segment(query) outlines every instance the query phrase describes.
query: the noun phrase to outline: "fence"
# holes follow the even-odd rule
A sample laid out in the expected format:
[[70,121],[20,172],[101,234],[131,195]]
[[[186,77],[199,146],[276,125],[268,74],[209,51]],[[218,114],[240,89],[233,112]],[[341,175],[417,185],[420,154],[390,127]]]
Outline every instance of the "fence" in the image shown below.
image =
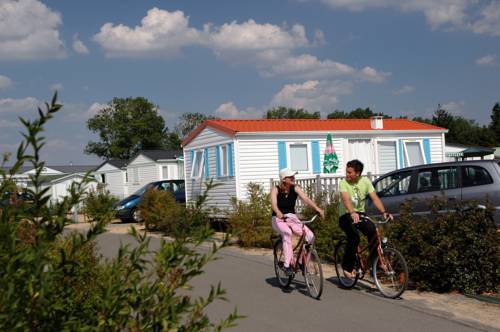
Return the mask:
[[[327,203],[330,203],[330,201],[338,190],[340,182],[346,176],[338,175],[318,174],[314,177],[302,178],[297,178],[294,182],[298,185],[306,192],[312,192],[313,196],[323,193],[329,193],[326,195]],[[381,175],[377,174],[373,174],[369,172],[365,176],[372,182],[376,180]],[[271,187],[279,183],[279,179],[270,178]],[[301,200],[297,200],[297,207],[300,211],[304,204]]]

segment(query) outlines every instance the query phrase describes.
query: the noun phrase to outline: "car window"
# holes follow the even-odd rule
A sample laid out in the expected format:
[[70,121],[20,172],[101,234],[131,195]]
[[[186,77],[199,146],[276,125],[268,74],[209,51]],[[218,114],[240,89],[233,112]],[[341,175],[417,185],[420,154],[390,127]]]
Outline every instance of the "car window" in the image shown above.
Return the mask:
[[457,167],[436,167],[434,168],[423,169],[418,171],[417,182],[417,192],[423,192],[443,190],[450,189],[458,188],[458,184]]
[[407,194],[409,190],[411,175],[411,171],[406,171],[404,172],[396,173],[380,179],[376,184],[375,189],[377,193],[380,197],[386,197]]
[[493,183],[493,181],[490,175],[486,169],[482,167],[478,166],[474,166],[462,166],[462,183],[463,187],[482,185]]

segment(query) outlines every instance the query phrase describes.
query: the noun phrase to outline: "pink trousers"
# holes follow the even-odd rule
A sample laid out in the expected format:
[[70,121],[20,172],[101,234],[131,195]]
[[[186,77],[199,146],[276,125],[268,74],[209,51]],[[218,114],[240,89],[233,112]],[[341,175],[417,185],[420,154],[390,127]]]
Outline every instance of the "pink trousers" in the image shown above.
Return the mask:
[[[293,255],[292,238],[292,233],[298,236],[302,236],[302,225],[299,221],[298,217],[294,214],[287,214],[285,220],[277,218],[273,216],[272,221],[272,227],[274,231],[281,235],[283,243],[283,250],[285,262],[284,263],[284,267],[289,267]],[[305,235],[305,239],[308,243],[313,244],[315,238],[313,232],[306,226],[304,226]]]

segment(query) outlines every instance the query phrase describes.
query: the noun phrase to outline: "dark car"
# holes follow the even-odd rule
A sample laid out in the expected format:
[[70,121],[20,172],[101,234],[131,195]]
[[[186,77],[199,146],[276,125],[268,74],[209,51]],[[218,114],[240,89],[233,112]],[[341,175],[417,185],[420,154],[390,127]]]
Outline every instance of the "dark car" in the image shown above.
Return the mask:
[[185,180],[163,180],[149,183],[138,190],[133,194],[115,204],[115,209],[117,217],[124,221],[139,221],[139,216],[137,207],[146,191],[150,189],[153,189],[171,192],[178,203],[185,203]]
[[[500,160],[472,160],[466,161],[420,165],[401,169],[386,174],[374,181],[375,190],[382,200],[387,211],[398,217],[400,205],[407,200],[412,199],[413,212],[417,214],[429,214],[431,209],[428,204],[433,197],[445,197],[448,202],[446,209],[453,209],[456,202],[461,201],[465,202],[476,201],[483,205],[488,200],[495,206],[494,219],[497,225],[500,225]],[[376,214],[377,210],[371,200],[367,199],[367,214]]]
[[0,200],[0,207],[5,207],[9,205],[18,205],[25,203],[29,203],[27,204],[33,203],[34,198],[33,195],[27,192],[14,192],[16,193],[9,192],[5,192],[1,195]]

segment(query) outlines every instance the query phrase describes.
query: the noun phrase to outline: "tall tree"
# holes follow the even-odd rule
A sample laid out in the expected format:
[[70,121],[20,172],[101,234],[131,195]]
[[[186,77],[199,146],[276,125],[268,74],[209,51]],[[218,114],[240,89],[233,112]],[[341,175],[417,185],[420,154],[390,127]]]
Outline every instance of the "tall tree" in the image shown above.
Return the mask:
[[217,119],[216,117],[195,112],[197,113],[185,113],[180,116],[180,121],[175,127],[175,132],[182,140],[195,128],[206,120]]
[[320,112],[309,113],[309,112],[303,109],[288,108],[286,107],[281,106],[270,109],[266,113],[265,118],[268,119],[320,119],[321,117]]
[[495,137],[496,140],[495,145],[500,145],[500,103],[497,102],[494,106],[492,110],[491,118],[491,122],[489,126],[490,130],[494,133]]
[[327,117],[329,119],[368,119],[374,116],[382,116],[385,118],[391,118],[391,116],[381,113],[376,113],[372,111],[369,107],[365,108],[357,108],[348,113],[347,112],[335,110],[334,112],[328,114]]
[[93,154],[104,159],[128,159],[142,149],[157,149],[164,148],[169,142],[168,129],[163,118],[158,112],[158,107],[151,103],[146,98],[140,97],[130,98],[115,98],[106,106],[97,112],[98,113],[87,121],[87,126],[89,130],[99,135],[100,142],[90,141],[85,148],[84,152],[87,154]]
[[350,114],[344,111],[336,110],[335,111],[330,113],[327,115],[327,119],[346,119],[350,118]]

